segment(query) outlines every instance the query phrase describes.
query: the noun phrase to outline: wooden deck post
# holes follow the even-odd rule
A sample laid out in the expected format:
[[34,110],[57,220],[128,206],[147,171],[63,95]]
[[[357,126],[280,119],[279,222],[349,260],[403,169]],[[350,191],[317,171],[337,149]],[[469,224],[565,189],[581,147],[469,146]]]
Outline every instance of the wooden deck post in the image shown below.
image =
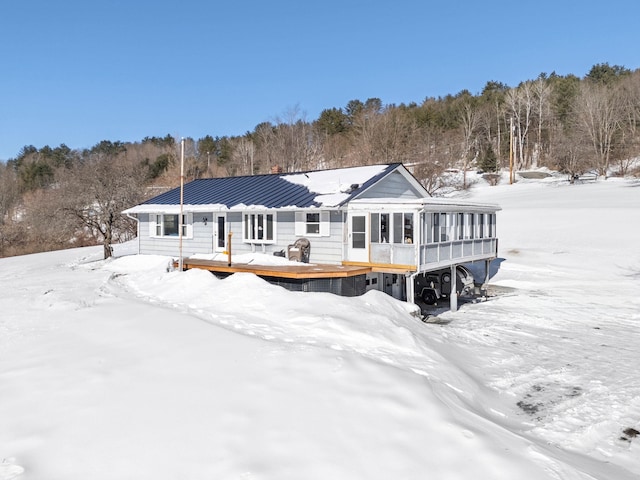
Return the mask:
[[228,262],[228,267],[231,267],[232,261],[232,244],[231,242],[233,233],[229,230],[227,242]]

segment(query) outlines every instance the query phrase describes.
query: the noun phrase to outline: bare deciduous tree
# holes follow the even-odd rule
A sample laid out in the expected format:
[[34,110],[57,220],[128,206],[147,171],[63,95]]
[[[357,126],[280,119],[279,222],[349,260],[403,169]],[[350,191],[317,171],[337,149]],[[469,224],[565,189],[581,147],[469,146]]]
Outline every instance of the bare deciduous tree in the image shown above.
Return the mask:
[[460,110],[460,122],[462,127],[463,137],[462,162],[463,162],[463,189],[467,189],[467,171],[469,161],[477,157],[477,149],[473,149],[474,144],[476,144],[476,133],[480,119],[480,115],[478,109],[474,107],[470,98],[464,100]]
[[507,92],[506,100],[510,113],[514,120],[515,132],[515,152],[518,168],[524,168],[529,166],[529,158],[526,151],[529,130],[530,129],[534,103],[534,96],[531,82],[524,82],[518,87]]
[[233,160],[243,166],[242,171],[250,175],[254,174],[255,145],[253,141],[245,136],[246,137],[241,137],[235,143],[235,147],[233,151]]
[[123,210],[139,202],[142,196],[144,173],[140,167],[127,161],[120,155],[109,154],[89,159],[66,172],[59,180],[62,209],[66,214],[76,219],[86,234],[103,244],[105,259],[112,255],[112,244],[121,241],[125,241],[135,236],[135,222],[121,214]]
[[621,128],[621,119],[620,98],[617,94],[617,89],[607,85],[598,84],[591,82],[583,82],[580,86],[580,90],[576,100],[575,110],[578,126],[590,143],[594,152],[598,171],[600,175],[606,175],[609,169],[614,138]]
[[536,168],[542,159],[542,154],[545,150],[543,146],[543,128],[549,113],[549,102],[551,94],[551,88],[546,78],[541,76],[533,82],[533,91],[536,101],[537,125],[537,133],[536,142],[532,156],[532,166]]

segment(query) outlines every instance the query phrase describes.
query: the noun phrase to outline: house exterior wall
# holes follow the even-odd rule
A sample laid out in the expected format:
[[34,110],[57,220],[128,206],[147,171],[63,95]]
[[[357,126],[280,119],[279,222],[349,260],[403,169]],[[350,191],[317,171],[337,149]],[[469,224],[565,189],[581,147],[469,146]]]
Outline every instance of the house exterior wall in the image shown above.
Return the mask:
[[[329,211],[329,236],[296,235],[294,211],[275,212],[276,220],[275,243],[246,242],[243,238],[243,212],[226,212],[226,221],[227,231],[232,233],[232,255],[255,252],[270,254],[284,250],[286,254],[288,246],[301,237],[308,238],[311,244],[310,257],[310,263],[319,263],[338,264],[342,262],[343,242],[343,234],[342,211]],[[214,242],[213,237],[215,225],[214,217],[220,212],[199,212],[192,215],[193,221],[192,236],[182,238],[182,253],[185,258],[198,254],[214,254]],[[155,237],[151,235],[150,215],[142,212],[139,216],[139,250],[141,254],[163,255],[175,257],[179,257],[179,237]],[[204,221],[206,217],[206,226]]]
[[272,254],[283,250],[287,252],[288,246],[293,244],[298,239],[303,237],[309,239],[311,246],[309,263],[338,264],[342,262],[343,234],[342,212],[334,210],[329,212],[329,236],[297,235],[295,227],[295,211],[284,211],[276,212],[276,223],[275,242],[264,244],[256,242],[247,242],[243,239],[242,220],[242,214],[233,212],[228,215],[228,222],[233,231],[232,242],[232,253],[243,253],[254,252]]
[[[139,242],[139,250],[141,254],[162,255],[179,257],[179,237],[155,237],[150,234],[150,215],[145,213],[139,214],[139,230],[138,234]],[[183,237],[183,256],[188,256],[199,254],[210,253],[212,249],[212,242],[213,226],[212,222],[208,221],[205,227],[203,217],[211,218],[211,214],[193,214],[193,233],[192,238]]]

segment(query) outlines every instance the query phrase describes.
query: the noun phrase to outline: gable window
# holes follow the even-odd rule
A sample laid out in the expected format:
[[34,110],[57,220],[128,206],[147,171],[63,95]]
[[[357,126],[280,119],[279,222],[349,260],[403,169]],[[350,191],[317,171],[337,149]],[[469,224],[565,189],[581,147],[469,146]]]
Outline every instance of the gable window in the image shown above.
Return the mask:
[[250,243],[273,243],[275,240],[275,231],[274,214],[270,213],[245,213],[243,217],[243,241]]
[[193,238],[193,220],[192,213],[182,214],[182,222],[179,221],[180,214],[149,214],[149,232],[151,237],[179,237],[180,227],[182,224],[182,236],[188,238]]
[[330,236],[330,224],[329,211],[312,211],[308,212],[295,212],[295,235],[298,236],[312,236],[310,237]]

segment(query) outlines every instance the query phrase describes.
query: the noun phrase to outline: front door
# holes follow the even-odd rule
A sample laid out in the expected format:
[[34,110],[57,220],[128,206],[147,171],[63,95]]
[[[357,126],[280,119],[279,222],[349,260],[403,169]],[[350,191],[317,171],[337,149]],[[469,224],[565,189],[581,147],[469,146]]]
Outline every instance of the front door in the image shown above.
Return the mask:
[[215,222],[214,225],[214,236],[213,240],[214,244],[214,252],[222,252],[226,250],[227,233],[226,228],[226,214],[215,214],[214,217]]
[[348,216],[349,227],[348,248],[348,260],[356,262],[369,262],[369,257],[368,220],[368,214],[350,212]]

